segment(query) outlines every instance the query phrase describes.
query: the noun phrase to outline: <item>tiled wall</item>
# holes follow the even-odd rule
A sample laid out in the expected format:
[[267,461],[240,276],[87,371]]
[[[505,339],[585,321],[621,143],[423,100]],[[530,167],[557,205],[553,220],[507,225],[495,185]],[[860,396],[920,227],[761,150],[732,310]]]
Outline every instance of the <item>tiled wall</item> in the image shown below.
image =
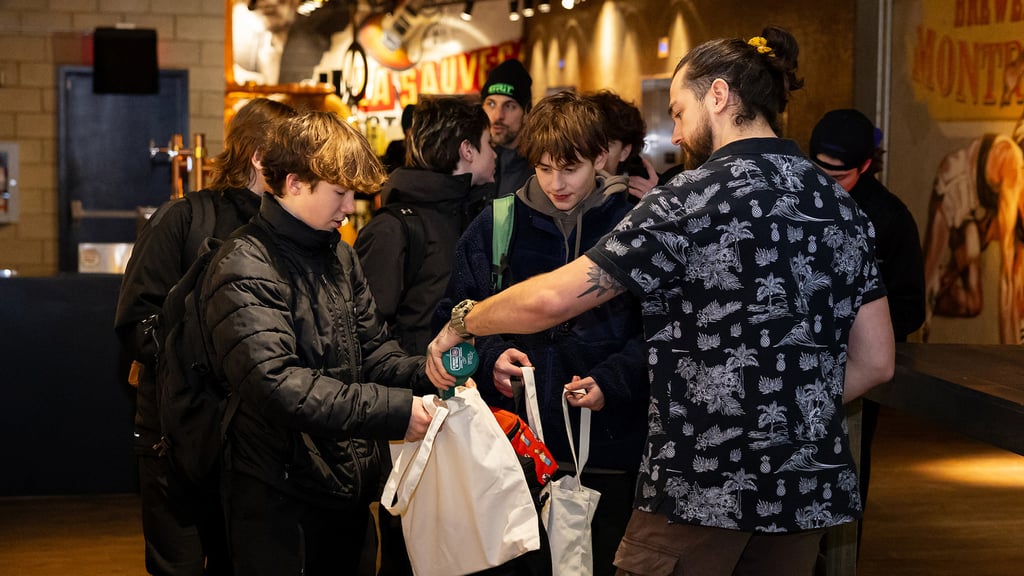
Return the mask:
[[190,130],[205,133],[210,151],[215,154],[221,149],[223,137],[224,59],[224,2],[215,0],[0,0],[0,141],[19,143],[20,176],[19,180],[20,216],[16,223],[0,224],[0,268],[15,268],[23,276],[43,276],[57,273],[57,101],[56,82],[58,66],[91,64],[91,33],[97,27],[128,23],[157,30],[159,67],[189,70]]

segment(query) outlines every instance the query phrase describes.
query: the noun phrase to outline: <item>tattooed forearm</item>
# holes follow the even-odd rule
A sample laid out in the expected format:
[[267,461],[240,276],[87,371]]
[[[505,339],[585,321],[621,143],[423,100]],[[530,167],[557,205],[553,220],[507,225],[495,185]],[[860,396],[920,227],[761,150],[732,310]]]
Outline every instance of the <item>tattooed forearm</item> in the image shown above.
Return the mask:
[[606,292],[611,291],[617,295],[625,292],[624,286],[607,273],[599,266],[594,264],[587,271],[589,288],[576,297],[582,298],[595,291],[597,296],[603,296]]

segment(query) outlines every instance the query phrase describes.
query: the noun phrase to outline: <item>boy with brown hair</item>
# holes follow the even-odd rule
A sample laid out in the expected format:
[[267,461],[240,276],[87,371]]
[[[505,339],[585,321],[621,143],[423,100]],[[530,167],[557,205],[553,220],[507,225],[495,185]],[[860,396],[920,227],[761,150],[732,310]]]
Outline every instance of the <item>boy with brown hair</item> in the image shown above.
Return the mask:
[[[475,339],[481,361],[475,379],[482,396],[492,405],[513,410],[511,379],[522,377],[522,366],[535,366],[538,400],[546,443],[558,462],[561,474],[575,474],[561,407],[565,386],[587,392],[576,405],[593,409],[590,459],[582,473],[582,483],[602,493],[593,523],[594,574],[613,574],[612,557],[628,521],[646,426],[648,387],[644,367],[640,310],[636,300],[627,294],[551,329],[524,335],[499,335]],[[480,300],[511,285],[555,269],[581,255],[617,224],[632,206],[626,201],[626,179],[600,173],[608,155],[608,140],[600,110],[588,99],[566,91],[543,99],[531,112],[531,120],[523,132],[521,150],[536,172],[514,196],[513,228],[501,285],[492,287],[491,247],[494,223],[493,211],[485,210],[475,219],[457,245],[452,279],[435,319],[446,322],[453,303],[466,299]],[[573,422],[574,435],[579,436],[579,419]]]
[[431,418],[410,388],[426,386],[422,357],[406,356],[381,320],[353,249],[341,242],[337,229],[354,211],[354,193],[375,191],[385,179],[382,166],[363,136],[331,112],[310,112],[282,124],[272,135],[262,157],[263,174],[272,193],[265,194],[258,215],[223,244],[211,261],[200,297],[214,356],[232,393],[242,398],[229,428],[225,456],[226,516],[235,574],[339,574],[357,563],[365,541],[369,503],[378,495],[380,467],[379,439],[415,441],[423,436]]

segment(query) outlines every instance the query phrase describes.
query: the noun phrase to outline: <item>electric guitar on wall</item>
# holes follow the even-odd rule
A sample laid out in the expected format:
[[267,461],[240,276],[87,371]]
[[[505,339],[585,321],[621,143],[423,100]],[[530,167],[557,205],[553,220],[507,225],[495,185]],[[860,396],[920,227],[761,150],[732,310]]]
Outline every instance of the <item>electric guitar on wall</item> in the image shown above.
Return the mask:
[[357,35],[358,42],[370,56],[383,66],[400,71],[413,67],[420,59],[423,33],[429,23],[436,18],[436,11],[421,10],[422,0],[402,0],[391,13],[383,12],[369,15],[360,26]]

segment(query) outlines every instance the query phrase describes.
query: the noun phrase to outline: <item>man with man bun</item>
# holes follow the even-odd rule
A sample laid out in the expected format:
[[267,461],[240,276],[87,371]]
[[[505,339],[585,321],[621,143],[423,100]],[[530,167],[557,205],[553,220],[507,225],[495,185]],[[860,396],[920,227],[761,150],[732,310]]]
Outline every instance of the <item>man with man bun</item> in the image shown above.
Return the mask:
[[[894,345],[885,292],[874,257],[873,228],[851,197],[802,153],[797,143],[779,138],[779,120],[791,92],[802,84],[795,76],[799,46],[788,32],[771,26],[752,39],[715,39],[694,48],[677,65],[669,91],[674,143],[685,149],[692,168],[647,194],[615,229],[577,259],[553,271],[516,284],[482,302],[461,302],[428,350],[427,372],[435,386],[445,389],[455,381],[442,370],[441,353],[464,339],[499,333],[532,333],[562,323],[629,290],[642,301],[650,395],[647,439],[636,488],[633,513],[615,559],[619,574],[735,574],[812,575],[825,529],[858,519],[862,509],[856,469],[845,429],[843,404],[893,376]],[[588,406],[595,398],[568,394],[571,406]],[[588,385],[575,381],[564,386],[568,392]]]

